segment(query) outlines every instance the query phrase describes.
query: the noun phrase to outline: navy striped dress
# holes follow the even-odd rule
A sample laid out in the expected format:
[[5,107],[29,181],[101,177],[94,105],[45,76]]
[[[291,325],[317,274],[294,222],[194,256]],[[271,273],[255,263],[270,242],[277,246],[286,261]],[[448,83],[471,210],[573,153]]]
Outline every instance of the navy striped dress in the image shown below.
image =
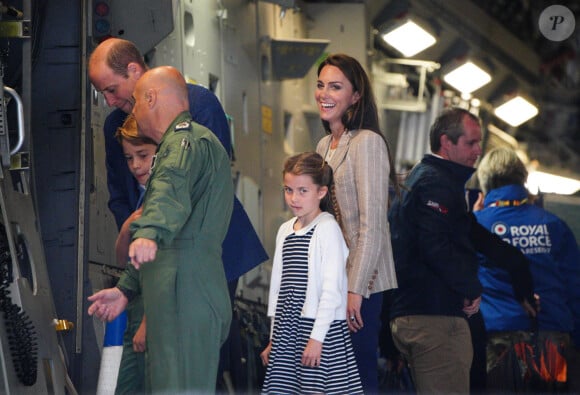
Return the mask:
[[312,318],[301,317],[301,311],[305,301],[308,271],[308,253],[310,240],[316,227],[316,225],[304,235],[289,234],[285,239],[282,252],[283,264],[281,283],[275,317],[271,349],[262,394],[363,394],[348,328],[345,320],[336,320],[332,323],[323,343],[320,366],[316,367],[303,366],[301,362],[302,354],[309,339],[314,322]]

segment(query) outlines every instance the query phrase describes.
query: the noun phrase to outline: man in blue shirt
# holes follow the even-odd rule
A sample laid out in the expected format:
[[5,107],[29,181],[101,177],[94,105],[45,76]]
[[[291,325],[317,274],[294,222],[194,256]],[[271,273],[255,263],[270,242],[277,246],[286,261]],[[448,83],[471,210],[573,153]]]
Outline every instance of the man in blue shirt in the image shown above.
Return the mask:
[[[103,94],[108,105],[116,107],[106,118],[104,128],[107,176],[107,182],[110,195],[109,206],[119,228],[135,209],[139,196],[139,187],[128,169],[121,147],[115,137],[116,132],[132,109],[134,103],[131,96],[137,81],[147,69],[146,65],[140,52],[132,42],[112,37],[100,44],[92,53],[89,63],[89,78],[97,90]],[[234,210],[228,233],[223,245],[225,270],[228,281],[236,280],[247,271],[268,259],[267,255],[246,213],[238,199],[234,197]],[[198,85],[188,84],[190,111],[193,120],[211,130],[217,136],[229,155],[232,151],[229,125],[223,109],[214,93]]]
[[[133,108],[134,102],[132,97],[135,85],[148,68],[139,50],[131,41],[115,38],[111,38],[101,43],[92,53],[89,62],[89,78],[95,89],[103,94],[108,105],[116,108],[106,118],[104,128],[106,159],[107,181],[110,196],[108,205],[115,218],[116,223],[119,229],[134,210],[140,197],[139,185],[129,170],[121,146],[115,137],[116,132]],[[234,297],[239,277],[266,260],[268,256],[251,222],[240,201],[234,195],[233,210],[229,227],[222,246],[222,259],[232,302]],[[216,135],[230,157],[232,153],[230,130],[225,113],[217,97],[210,91],[198,85],[187,84],[190,113],[193,121],[206,127]]]

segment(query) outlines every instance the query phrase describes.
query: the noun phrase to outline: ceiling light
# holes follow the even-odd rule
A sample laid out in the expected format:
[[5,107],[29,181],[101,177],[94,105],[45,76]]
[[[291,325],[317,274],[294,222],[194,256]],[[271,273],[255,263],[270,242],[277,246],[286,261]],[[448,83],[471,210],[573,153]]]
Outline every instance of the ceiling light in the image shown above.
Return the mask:
[[498,107],[494,111],[495,115],[510,125],[516,127],[539,114],[538,108],[520,96],[516,96]]
[[531,171],[528,176],[526,187],[532,194],[545,193],[553,193],[565,195],[570,195],[580,190],[580,180],[559,176],[539,171]]
[[411,57],[436,43],[436,38],[424,29],[412,21],[408,20],[406,23],[382,35],[383,40],[388,44],[396,49],[406,57]]
[[448,73],[443,77],[445,82],[452,86],[464,94],[473,92],[491,81],[491,75],[470,61],[468,61]]

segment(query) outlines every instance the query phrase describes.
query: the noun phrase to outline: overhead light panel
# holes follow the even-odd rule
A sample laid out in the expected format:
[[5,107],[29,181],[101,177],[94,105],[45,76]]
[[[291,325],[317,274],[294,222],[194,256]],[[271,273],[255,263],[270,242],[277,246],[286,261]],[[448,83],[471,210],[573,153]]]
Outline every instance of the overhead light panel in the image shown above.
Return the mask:
[[408,21],[396,28],[382,35],[383,40],[406,57],[411,57],[436,43],[436,38],[424,29],[409,19]]
[[520,96],[516,96],[498,107],[494,111],[495,115],[510,125],[516,127],[534,117],[539,113],[538,108]]
[[544,193],[554,193],[564,195],[570,195],[576,193],[580,188],[580,180],[559,176],[552,174],[539,171],[533,171],[529,173],[526,185],[527,189],[533,194]]
[[445,82],[461,92],[463,94],[468,94],[478,89],[491,81],[491,75],[470,61],[469,61],[445,74],[443,78]]

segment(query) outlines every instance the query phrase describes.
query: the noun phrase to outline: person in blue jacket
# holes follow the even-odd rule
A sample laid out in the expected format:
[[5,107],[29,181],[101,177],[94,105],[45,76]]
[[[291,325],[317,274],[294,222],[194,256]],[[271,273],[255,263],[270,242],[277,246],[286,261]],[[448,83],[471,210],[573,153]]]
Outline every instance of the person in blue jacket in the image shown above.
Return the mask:
[[[119,229],[134,210],[140,197],[139,185],[129,170],[121,146],[115,137],[116,132],[133,108],[134,102],[132,95],[137,82],[148,68],[140,51],[131,41],[111,37],[99,44],[92,53],[89,60],[89,78],[96,90],[102,93],[108,105],[116,108],[106,118],[103,129],[105,141],[107,183],[110,197],[108,204]],[[269,258],[241,202],[234,195],[233,210],[229,227],[222,246],[222,258],[231,299],[233,303],[239,277]],[[187,84],[190,113],[193,121],[206,127],[215,134],[231,158],[232,152],[230,129],[225,113],[217,97],[209,90],[199,85]],[[221,351],[226,355],[225,349]]]
[[[541,308],[537,317],[540,343],[545,344],[545,340],[557,346],[558,352],[563,358],[559,359],[557,355],[551,354],[560,363],[548,363],[544,375],[544,380],[561,387],[567,382],[565,357],[570,335],[576,348],[580,348],[580,253],[576,239],[566,223],[555,215],[532,203],[528,191],[524,185],[528,175],[527,169],[514,150],[507,148],[497,148],[486,153],[478,167],[477,176],[485,196],[482,209],[475,212],[478,222],[510,244],[520,249],[529,260],[536,292],[541,296]],[[506,348],[520,342],[530,343],[530,320],[514,299],[510,281],[503,272],[491,266],[488,258],[480,256],[479,278],[483,287],[482,301],[480,306],[488,333],[488,370],[497,364],[499,356]],[[488,388],[500,390],[519,390],[513,387],[497,387],[502,383],[488,381]],[[510,384],[517,382],[516,377],[511,377]]]

